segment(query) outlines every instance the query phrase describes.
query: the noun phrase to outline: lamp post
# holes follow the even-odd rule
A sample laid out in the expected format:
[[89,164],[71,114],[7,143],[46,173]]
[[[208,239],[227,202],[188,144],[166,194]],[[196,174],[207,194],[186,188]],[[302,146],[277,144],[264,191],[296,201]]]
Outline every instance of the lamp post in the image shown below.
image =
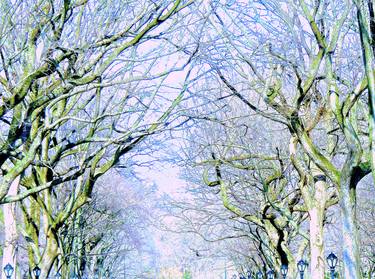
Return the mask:
[[273,269],[272,269],[268,271],[267,274],[267,279],[275,279],[275,273]]
[[37,266],[35,266],[33,270],[33,273],[35,277],[35,279],[39,279],[39,277],[41,273],[41,269]]
[[60,272],[58,271],[55,275],[55,279],[61,279],[62,276]]
[[337,256],[333,253],[332,252],[328,255],[327,260],[327,262],[330,269],[331,279],[334,279],[335,277],[335,268],[337,264],[338,260]]
[[14,269],[10,263],[9,262],[6,266],[5,264],[4,271],[7,279],[10,279],[14,271]]
[[283,264],[281,267],[280,272],[283,278],[283,279],[287,279],[286,278],[288,271],[288,265]]
[[262,279],[263,277],[263,275],[261,271],[258,271],[257,275],[257,279]]
[[300,274],[300,278],[303,279],[304,277],[304,272],[307,266],[307,262],[302,259],[297,263],[297,267]]

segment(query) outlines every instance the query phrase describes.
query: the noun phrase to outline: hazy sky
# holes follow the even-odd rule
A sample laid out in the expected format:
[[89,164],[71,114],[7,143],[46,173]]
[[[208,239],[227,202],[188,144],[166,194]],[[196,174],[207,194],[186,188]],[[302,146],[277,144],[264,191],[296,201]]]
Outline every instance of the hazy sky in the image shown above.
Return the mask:
[[[225,278],[225,265],[227,265],[227,279],[231,278],[234,273],[230,263],[226,263],[222,261],[210,259],[207,260],[203,259],[199,260],[194,257],[194,253],[186,243],[186,239],[190,237],[182,234],[175,234],[157,230],[156,227],[152,229],[154,236],[153,236],[156,248],[160,254],[160,261],[162,262],[169,263],[174,261],[179,262],[175,257],[176,253],[185,254],[181,256],[188,258],[191,254],[194,269],[193,274],[193,279],[214,279]],[[156,164],[154,168],[148,169],[139,169],[138,173],[144,179],[145,183],[156,184],[158,188],[158,197],[167,194],[174,198],[188,198],[189,194],[186,193],[187,185],[186,181],[180,179],[180,168],[169,163],[164,162]]]

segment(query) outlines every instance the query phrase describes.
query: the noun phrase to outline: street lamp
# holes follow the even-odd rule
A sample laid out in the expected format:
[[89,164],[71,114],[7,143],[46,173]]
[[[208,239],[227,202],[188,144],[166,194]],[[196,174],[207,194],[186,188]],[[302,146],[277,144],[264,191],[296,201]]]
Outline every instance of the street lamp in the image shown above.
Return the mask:
[[4,267],[4,271],[7,279],[10,279],[14,271],[14,269],[10,263],[9,263]]
[[274,269],[273,271],[272,269],[268,271],[267,274],[267,279],[275,279],[275,274]]
[[39,277],[41,273],[41,269],[37,266],[35,266],[33,270],[33,273],[36,279],[39,279]]
[[300,278],[303,279],[304,277],[304,272],[307,266],[307,262],[302,259],[297,263],[298,272],[299,270],[300,274]]
[[257,279],[262,279],[263,277],[263,275],[261,271],[258,271],[257,275]]
[[284,279],[286,278],[288,271],[288,265],[283,264],[281,267],[280,271],[283,278]]
[[331,279],[334,279],[335,277],[335,268],[337,264],[338,260],[337,256],[333,253],[332,252],[328,255],[327,260],[327,262],[330,269],[331,277]]
[[55,275],[55,279],[61,279],[62,276],[60,272],[58,271]]

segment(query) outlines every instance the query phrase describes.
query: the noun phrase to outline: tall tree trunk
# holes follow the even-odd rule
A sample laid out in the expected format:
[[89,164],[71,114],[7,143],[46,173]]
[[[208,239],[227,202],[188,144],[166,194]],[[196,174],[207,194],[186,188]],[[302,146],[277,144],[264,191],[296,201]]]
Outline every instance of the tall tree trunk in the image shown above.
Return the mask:
[[[17,248],[18,236],[16,220],[16,203],[9,203],[3,205],[4,220],[4,224],[5,228],[4,231],[5,235],[4,244],[4,250],[2,262],[3,267],[8,263],[12,265],[15,270],[14,273],[13,278],[18,279],[20,278],[18,273],[17,260]],[[8,193],[10,195],[16,195],[18,191],[19,187],[20,177],[18,176],[11,184]],[[4,272],[2,272],[2,279],[6,279]]]
[[50,277],[50,278],[54,276],[56,274],[49,274],[52,268],[52,267],[56,260],[58,255],[58,241],[55,234],[54,234],[52,230],[49,230],[46,235],[47,241],[45,250],[43,254],[42,261],[40,265],[41,271],[41,277],[39,278],[44,279]]
[[322,170],[312,162],[309,167],[311,174],[302,174],[304,173],[303,169],[294,157],[297,142],[292,139],[290,146],[291,153],[294,166],[299,170],[301,176],[306,175],[307,184],[301,183],[299,187],[301,191],[303,199],[309,215],[309,231],[310,239],[309,237],[310,259],[310,270],[311,278],[318,279],[325,279],[325,266],[324,243],[324,219],[327,201],[328,198],[327,191],[326,177]]
[[323,226],[324,210],[322,213],[318,208],[314,208],[309,211],[310,219],[310,266],[311,278],[318,279],[324,279],[325,269],[325,265],[324,244]]
[[344,274],[344,278],[357,279],[361,278],[360,268],[361,264],[360,259],[359,236],[357,227],[356,206],[356,190],[355,186],[351,184],[352,176],[349,171],[344,169],[341,176],[340,187],[340,202],[342,217],[343,250]]
[[326,207],[327,195],[326,183],[324,174],[320,170],[316,170],[313,166],[314,185],[313,183],[314,188],[312,190],[311,200],[306,203],[310,209],[308,210],[309,216],[310,245],[310,266],[311,278],[318,279],[324,279],[325,275],[325,266],[324,243],[324,230],[323,232],[325,211]]

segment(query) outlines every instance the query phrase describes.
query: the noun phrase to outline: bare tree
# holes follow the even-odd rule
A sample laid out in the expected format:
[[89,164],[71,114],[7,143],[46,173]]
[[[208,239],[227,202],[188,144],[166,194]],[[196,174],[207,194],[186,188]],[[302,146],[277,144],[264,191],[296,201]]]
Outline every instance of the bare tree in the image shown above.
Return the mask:
[[[122,156],[131,152],[149,136],[157,133],[177,119],[168,118],[186,92],[187,84],[182,77],[182,85],[166,91],[165,81],[172,73],[183,70],[193,53],[180,55],[172,44],[160,38],[163,33],[174,32],[174,26],[181,18],[175,15],[183,11],[195,1],[166,1],[156,4],[149,0],[139,3],[128,2],[123,5],[116,3],[103,3],[87,1],[44,1],[36,2],[18,1],[14,3],[3,1],[1,59],[1,90],[0,117],[3,122],[0,165],[2,171],[0,191],[0,203],[12,203],[14,211],[15,202],[31,197],[22,206],[27,221],[26,234],[37,247],[41,223],[47,238],[47,247],[44,254],[40,254],[37,249],[31,249],[30,267],[39,264],[42,268],[42,276],[46,276],[56,258],[58,245],[56,233],[61,226],[86,203],[90,201],[95,181],[118,163]],[[54,215],[53,190],[57,185],[72,187],[67,202],[58,214]],[[14,234],[15,226],[7,236],[5,249],[15,250]],[[179,57],[179,61],[162,68],[156,66],[161,60],[167,61],[173,57]],[[9,193],[10,186],[18,179],[22,187]],[[3,263],[11,263],[16,266],[15,260],[4,256]],[[165,52],[154,52],[160,46]],[[188,80],[189,72],[184,72],[184,78]],[[164,94],[158,93],[164,88]],[[147,85],[141,81],[149,81]]]
[[216,81],[221,83],[230,91],[225,99],[237,98],[256,114],[282,125],[289,132],[290,142],[290,159],[294,167],[298,171],[301,183],[299,187],[302,193],[310,218],[310,234],[311,270],[313,278],[323,278],[325,268],[323,234],[324,216],[326,208],[339,200],[342,209],[345,273],[347,278],[360,278],[359,245],[358,238],[355,195],[356,184],[371,171],[370,159],[364,151],[368,146],[368,139],[362,119],[364,115],[362,108],[368,106],[361,96],[367,87],[367,81],[359,74],[362,73],[358,53],[353,47],[353,42],[360,34],[351,28],[357,22],[353,16],[353,6],[351,2],[302,1],[280,1],[254,2],[250,5],[243,3],[232,3],[224,5],[219,2],[213,2],[211,6],[211,15],[208,19],[206,37],[201,41],[215,42],[215,46],[200,49],[199,58],[216,73]]

